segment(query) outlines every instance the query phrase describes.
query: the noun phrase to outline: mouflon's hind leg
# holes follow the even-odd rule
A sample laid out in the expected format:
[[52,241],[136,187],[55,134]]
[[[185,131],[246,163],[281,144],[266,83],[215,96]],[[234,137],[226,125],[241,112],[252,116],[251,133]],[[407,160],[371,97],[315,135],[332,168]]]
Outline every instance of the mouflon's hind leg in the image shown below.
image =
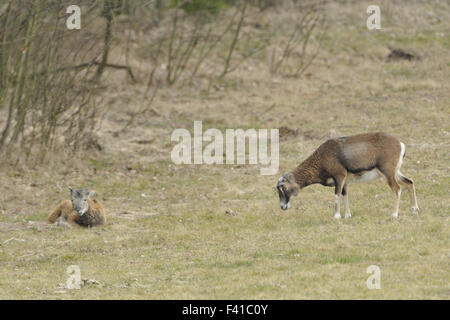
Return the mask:
[[65,201],[60,202],[57,207],[49,214],[47,219],[49,223],[53,223],[57,222],[63,211],[65,206]]
[[396,180],[394,176],[388,176],[387,179],[388,184],[392,190],[394,194],[394,213],[391,215],[395,218],[397,218],[398,217],[399,205],[401,193],[401,189],[400,186]]
[[404,146],[405,145],[401,144],[401,150],[399,155],[399,159],[395,164],[391,161],[387,161],[383,163],[379,166],[379,169],[385,177],[389,186],[394,194],[394,208],[392,216],[397,219],[398,215],[399,207],[401,192],[401,188],[397,180],[397,175],[400,169],[404,152]]
[[411,212],[413,215],[418,214],[419,210],[417,203],[415,188],[414,181],[404,176],[399,172],[397,176],[398,176],[398,180],[402,185],[408,189],[410,199],[411,207]]

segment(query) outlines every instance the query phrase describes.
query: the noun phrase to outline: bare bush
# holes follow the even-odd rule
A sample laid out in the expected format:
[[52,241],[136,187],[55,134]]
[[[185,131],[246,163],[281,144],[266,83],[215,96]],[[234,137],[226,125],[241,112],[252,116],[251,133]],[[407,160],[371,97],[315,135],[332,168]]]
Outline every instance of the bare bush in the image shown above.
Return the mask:
[[218,12],[200,8],[192,12],[184,10],[184,2],[175,3],[173,7],[165,13],[165,24],[157,31],[158,35],[151,46],[149,55],[154,65],[164,65],[166,84],[171,85],[184,77],[184,81],[192,81],[204,62],[209,58],[209,56],[230,29],[233,24],[227,24],[223,29],[220,23],[222,17]]
[[[211,78],[223,77],[243,66],[245,62],[269,56],[268,70],[273,74],[279,73],[289,76],[297,76],[303,73],[311,64],[319,51],[320,36],[325,32],[325,0],[307,1],[284,0],[280,1],[221,1],[208,2],[210,7],[202,7],[203,1],[180,1],[172,0],[172,6],[167,7],[158,14],[160,18],[158,26],[152,30],[151,43],[145,47],[145,56],[150,57],[154,68],[162,67],[158,73],[163,73],[166,84],[172,85],[182,79],[182,84],[191,83],[202,70]],[[223,2],[228,5],[218,5]],[[217,3],[213,7],[210,3]]]
[[68,149],[75,150],[80,146],[85,135],[93,129],[98,111],[94,99],[95,85],[87,81],[91,68],[90,64],[82,68],[71,67],[75,61],[84,59],[88,54],[95,57],[93,39],[85,38],[80,42],[80,32],[68,30],[65,25],[66,15],[62,15],[69,5],[69,1],[9,1],[3,9],[0,19],[0,153],[4,156],[15,156],[19,158],[35,155],[40,159],[55,146],[56,139],[60,138]]
[[288,76],[298,76],[304,72],[311,64],[319,52],[320,45],[320,41],[316,41],[315,48],[312,48],[312,43],[313,38],[319,39],[323,36],[326,29],[325,0],[314,0],[312,1],[293,1],[289,3],[285,2],[290,6],[289,11],[291,13],[284,22],[286,27],[279,28],[279,33],[276,38],[280,39],[274,43],[271,48],[270,63],[270,72],[273,74],[282,73]]
[[243,66],[248,66],[270,56],[268,70],[273,74],[278,73],[290,76],[298,76],[312,63],[318,52],[320,35],[325,31],[324,0],[308,1],[283,0],[279,1],[221,0],[105,0],[100,2],[89,0],[78,1],[83,13],[82,31],[73,31],[66,28],[66,9],[72,2],[68,0],[43,1],[39,0],[21,1],[7,0],[0,7],[0,154],[5,156],[16,155],[25,156],[38,155],[38,159],[55,148],[58,141],[70,150],[76,150],[83,145],[83,139],[94,129],[98,119],[101,80],[106,68],[126,70],[133,83],[138,82],[128,64],[130,55],[130,38],[126,39],[126,64],[113,64],[112,42],[122,43],[121,32],[117,33],[117,21],[130,21],[124,28],[141,28],[139,34],[143,34],[145,57],[151,60],[146,90],[142,97],[141,108],[131,115],[125,127],[130,126],[136,117],[147,113],[158,114],[149,104],[154,100],[158,79],[163,78],[165,83],[170,86],[176,83],[183,86],[203,76],[210,80],[224,77]]

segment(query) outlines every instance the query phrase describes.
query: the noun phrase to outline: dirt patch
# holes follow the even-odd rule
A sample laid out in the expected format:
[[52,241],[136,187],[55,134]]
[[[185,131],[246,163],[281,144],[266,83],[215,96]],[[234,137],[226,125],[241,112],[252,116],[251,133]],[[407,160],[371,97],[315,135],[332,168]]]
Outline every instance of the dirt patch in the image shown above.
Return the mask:
[[283,126],[279,128],[279,136],[280,140],[286,140],[298,136],[299,130],[297,129],[292,129],[288,127],[284,126]]
[[398,49],[390,48],[391,51],[388,56],[387,59],[388,62],[403,60],[411,61],[414,60],[418,60],[419,58],[420,57],[416,54],[411,52],[408,52],[402,49]]
[[231,216],[235,216],[239,214],[235,211],[231,210],[226,210],[225,214]]

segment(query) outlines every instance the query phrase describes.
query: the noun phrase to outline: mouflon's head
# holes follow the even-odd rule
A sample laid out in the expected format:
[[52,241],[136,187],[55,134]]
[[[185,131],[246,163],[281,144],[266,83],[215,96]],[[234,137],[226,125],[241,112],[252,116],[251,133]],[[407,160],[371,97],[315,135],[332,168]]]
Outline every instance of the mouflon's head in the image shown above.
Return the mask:
[[90,192],[87,188],[80,190],[73,189],[69,187],[70,192],[71,194],[71,198],[73,210],[79,214],[81,216],[85,214],[88,210],[89,208],[88,199],[94,195],[94,192]]
[[287,173],[280,177],[277,184],[277,189],[279,196],[281,209],[286,210],[290,208],[290,201],[291,197],[297,195],[298,192],[300,188],[298,184],[296,182],[292,173]]

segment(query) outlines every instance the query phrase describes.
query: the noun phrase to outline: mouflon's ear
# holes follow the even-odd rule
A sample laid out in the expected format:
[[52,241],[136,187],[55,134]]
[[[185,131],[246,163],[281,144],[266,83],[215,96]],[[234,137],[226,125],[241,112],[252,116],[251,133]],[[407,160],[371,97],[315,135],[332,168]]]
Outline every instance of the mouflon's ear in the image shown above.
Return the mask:
[[95,194],[95,191],[90,191],[92,192],[89,192],[88,198],[92,198]]

